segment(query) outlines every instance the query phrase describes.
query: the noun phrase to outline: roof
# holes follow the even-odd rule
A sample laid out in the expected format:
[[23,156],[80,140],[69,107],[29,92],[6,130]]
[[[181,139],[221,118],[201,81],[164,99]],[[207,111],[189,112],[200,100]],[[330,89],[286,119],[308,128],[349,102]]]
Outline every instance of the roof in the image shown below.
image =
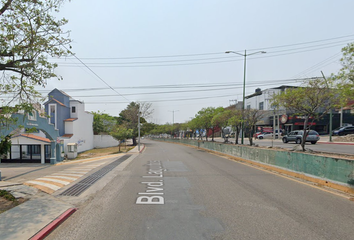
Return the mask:
[[56,89],[64,95],[70,98],[71,100],[72,98],[72,97],[63,91],[61,90]]
[[49,143],[51,143],[51,140],[47,138],[41,137],[31,134],[18,134],[20,135],[16,135],[11,138],[20,137],[24,137],[32,139],[41,141]]
[[60,137],[66,138],[70,138],[74,135],[72,134],[65,134]]
[[67,106],[59,101],[52,97],[48,100],[48,101],[43,104],[45,104],[50,103],[48,102],[54,101],[60,105],[63,106],[67,107]]
[[66,122],[72,122],[78,119],[79,118],[69,118],[64,120]]

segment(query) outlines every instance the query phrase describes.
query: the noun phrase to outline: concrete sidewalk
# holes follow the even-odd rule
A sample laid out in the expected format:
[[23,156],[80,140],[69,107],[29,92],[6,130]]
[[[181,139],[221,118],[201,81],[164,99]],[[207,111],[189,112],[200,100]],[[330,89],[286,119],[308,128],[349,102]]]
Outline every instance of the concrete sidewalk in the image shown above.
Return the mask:
[[[8,181],[0,181],[0,189],[10,190],[15,197],[21,197],[29,199],[29,200],[16,207],[5,212],[0,215],[0,240],[32,239],[35,234],[39,233],[39,235],[44,236],[54,227],[53,222],[57,221],[58,218],[64,218],[73,212],[67,211],[76,207],[73,205],[65,202],[49,194],[47,194],[33,187],[24,185],[20,183]],[[104,157],[95,158],[82,160],[77,160],[83,163],[88,163],[104,159]],[[128,152],[134,155],[139,153],[138,146]],[[140,153],[144,150],[145,145],[141,145]],[[29,168],[22,170],[29,171],[33,171],[34,169]],[[109,155],[105,158],[110,158],[118,156]],[[66,163],[60,163],[59,166],[65,164],[71,164],[71,162]],[[35,174],[40,175],[40,170]],[[116,154],[122,156],[126,154]],[[43,172],[47,175],[47,170]],[[17,175],[22,173],[16,172]]]

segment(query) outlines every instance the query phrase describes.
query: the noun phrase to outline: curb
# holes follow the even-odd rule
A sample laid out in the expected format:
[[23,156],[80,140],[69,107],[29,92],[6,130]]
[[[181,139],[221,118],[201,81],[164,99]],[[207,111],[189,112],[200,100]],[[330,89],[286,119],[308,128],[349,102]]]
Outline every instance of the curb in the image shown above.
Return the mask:
[[36,234],[32,237],[31,236],[30,240],[41,240],[43,239],[57,227],[62,223],[75,212],[77,211],[77,208],[70,208],[62,214],[57,218],[50,223]]
[[70,164],[80,163],[87,162],[102,160],[104,159],[116,157],[122,155],[122,153],[117,153],[119,154],[114,154],[102,156],[91,158],[84,159],[78,160],[74,160],[63,162],[59,162],[55,164],[54,165],[54,166]]
[[318,143],[325,144],[329,144],[344,145],[354,145],[354,143],[348,142],[323,142],[319,141]]

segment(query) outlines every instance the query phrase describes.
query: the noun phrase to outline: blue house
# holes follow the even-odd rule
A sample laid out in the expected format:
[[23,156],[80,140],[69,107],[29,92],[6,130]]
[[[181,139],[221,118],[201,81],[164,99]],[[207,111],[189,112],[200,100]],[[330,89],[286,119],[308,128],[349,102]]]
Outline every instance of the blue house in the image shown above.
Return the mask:
[[64,92],[57,89],[53,89],[48,95],[48,101],[44,103],[45,108],[45,112],[48,114],[50,123],[54,125],[56,127],[55,128],[59,130],[59,135],[62,136],[65,134],[65,120],[70,118],[70,101],[71,97]]

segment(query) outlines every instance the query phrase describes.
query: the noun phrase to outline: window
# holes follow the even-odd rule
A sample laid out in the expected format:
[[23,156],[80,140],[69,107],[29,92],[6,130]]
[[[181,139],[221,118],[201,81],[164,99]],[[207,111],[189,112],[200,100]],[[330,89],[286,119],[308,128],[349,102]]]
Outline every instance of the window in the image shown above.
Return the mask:
[[76,113],[76,107],[74,106],[72,106],[72,113]]
[[57,124],[56,126],[57,121],[56,110],[56,104],[49,104],[49,122],[50,124],[54,124],[55,128],[57,128]]
[[260,102],[259,105],[259,110],[264,110],[264,102]]
[[67,143],[68,152],[72,153],[73,152],[77,152],[77,144],[69,143],[68,145]]
[[251,105],[247,105],[247,109],[251,109]]

